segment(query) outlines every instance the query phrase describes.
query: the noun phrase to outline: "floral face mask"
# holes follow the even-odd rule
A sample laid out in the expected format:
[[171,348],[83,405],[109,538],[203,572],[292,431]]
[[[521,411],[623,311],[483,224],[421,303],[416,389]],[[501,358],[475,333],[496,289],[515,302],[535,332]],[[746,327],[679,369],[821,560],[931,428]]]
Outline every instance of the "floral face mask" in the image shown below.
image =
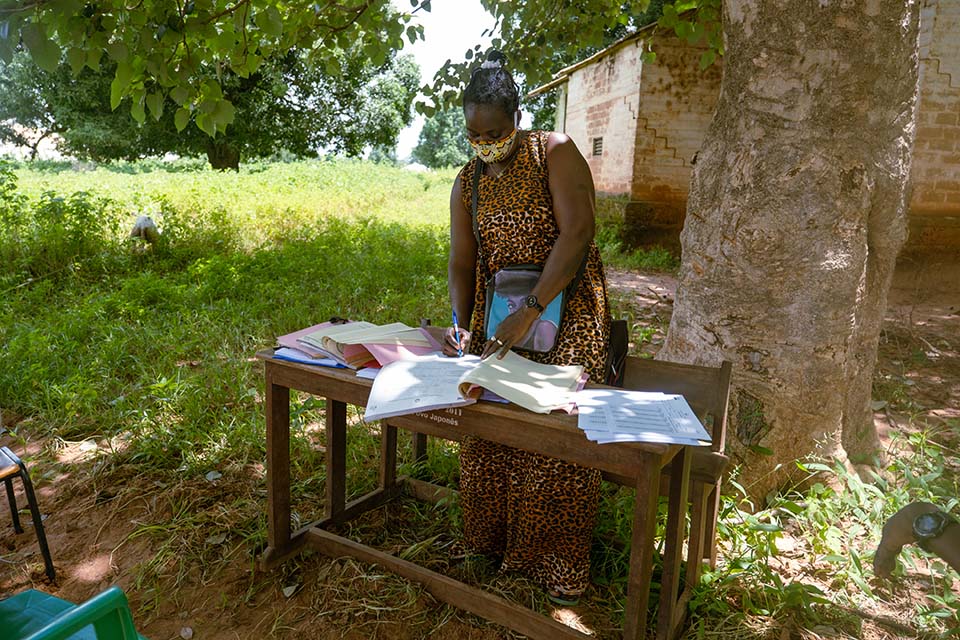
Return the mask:
[[471,146],[481,160],[487,163],[496,163],[501,161],[508,157],[514,146],[518,137],[519,129],[515,127],[513,131],[505,137],[497,141],[489,142],[479,142],[469,141]]

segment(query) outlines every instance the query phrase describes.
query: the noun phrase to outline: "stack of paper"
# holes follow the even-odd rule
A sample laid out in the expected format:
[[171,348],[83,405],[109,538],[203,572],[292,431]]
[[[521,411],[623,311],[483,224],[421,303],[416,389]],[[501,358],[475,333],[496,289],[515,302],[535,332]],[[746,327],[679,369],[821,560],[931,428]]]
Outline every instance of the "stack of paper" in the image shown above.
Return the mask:
[[682,396],[644,391],[629,391],[625,389],[585,389],[576,394],[578,415],[577,424],[584,432],[589,440],[603,444],[613,442],[653,442],[705,446],[710,444],[710,435]]
[[345,367],[346,365],[334,359],[323,350],[314,348],[309,345],[300,342],[300,339],[309,334],[333,325],[329,321],[278,337],[277,341],[280,346],[274,353],[274,358],[307,364],[332,367]]
[[307,334],[299,338],[300,343],[308,347],[325,352],[335,359],[354,369],[366,366],[382,366],[402,358],[429,354],[439,350],[440,346],[427,332],[401,323],[394,323],[380,326],[365,322],[356,322],[348,324],[329,326]]
[[324,357],[313,357],[301,350],[285,347],[279,347],[274,352],[273,357],[277,359],[306,364],[329,367],[342,368],[346,367],[332,358]]
[[435,409],[463,406],[474,403],[483,390],[489,390],[502,398],[538,413],[548,413],[553,410],[572,408],[574,395],[583,385],[586,379],[581,366],[562,366],[537,364],[510,351],[502,360],[492,357],[482,360],[478,357],[470,355],[459,358],[451,358],[436,354],[395,361],[383,367],[374,380],[369,397],[364,418],[369,421]]
[[632,391],[620,389],[584,389],[576,394],[575,401],[578,408],[578,425],[589,439],[599,443],[630,442],[642,442],[707,446],[712,439],[682,396],[651,392]]

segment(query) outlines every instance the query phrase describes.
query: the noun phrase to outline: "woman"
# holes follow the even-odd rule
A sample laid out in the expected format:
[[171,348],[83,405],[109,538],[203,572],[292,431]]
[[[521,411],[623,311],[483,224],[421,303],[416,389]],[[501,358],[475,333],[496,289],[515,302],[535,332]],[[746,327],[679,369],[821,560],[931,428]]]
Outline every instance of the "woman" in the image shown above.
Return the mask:
[[[533,361],[561,365],[582,364],[595,381],[603,381],[610,322],[603,268],[594,242],[594,188],[588,165],[570,138],[560,133],[520,130],[519,89],[504,65],[504,56],[495,50],[472,76],[462,98],[468,138],[478,155],[461,170],[451,193],[451,250],[447,275],[452,304],[459,318],[470,318],[469,331],[448,329],[444,353],[455,356],[458,347],[478,355],[500,357],[523,341],[545,307],[575,279],[586,256],[586,264],[575,291],[568,292],[562,325],[554,347],[547,353],[521,352]],[[466,545],[477,552],[503,555],[502,569],[521,571],[545,586],[555,603],[574,604],[588,584],[590,543],[597,509],[601,475],[595,470],[473,438],[461,444],[461,500]],[[540,265],[544,269],[523,306],[503,319],[491,335],[484,335],[486,282],[502,268],[525,264]],[[472,224],[472,192],[476,163],[483,163],[478,185],[477,222],[478,243]]]

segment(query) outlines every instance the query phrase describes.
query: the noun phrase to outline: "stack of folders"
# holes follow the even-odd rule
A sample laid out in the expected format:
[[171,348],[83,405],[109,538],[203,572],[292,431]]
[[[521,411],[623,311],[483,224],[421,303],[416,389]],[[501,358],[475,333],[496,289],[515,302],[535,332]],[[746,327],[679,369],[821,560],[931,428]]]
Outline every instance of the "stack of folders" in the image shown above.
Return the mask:
[[354,322],[324,327],[301,337],[299,341],[302,345],[326,353],[332,358],[355,370],[362,367],[383,366],[399,359],[429,354],[440,350],[441,346],[424,330],[397,323],[378,325],[366,322]]
[[345,364],[333,358],[326,352],[300,342],[301,338],[311,333],[333,325],[330,321],[277,337],[277,342],[279,346],[274,352],[273,357],[277,359],[320,366],[342,368],[346,368]]
[[640,442],[702,446],[708,446],[712,439],[684,398],[678,395],[607,388],[583,389],[576,394],[575,400],[578,410],[578,425],[584,432],[587,438],[598,443]]
[[278,342],[281,347],[274,352],[275,358],[325,366],[337,366],[358,369],[366,367],[379,367],[401,358],[428,354],[439,350],[440,346],[427,331],[410,327],[401,323],[378,325],[366,322],[331,323],[327,322],[279,337]]

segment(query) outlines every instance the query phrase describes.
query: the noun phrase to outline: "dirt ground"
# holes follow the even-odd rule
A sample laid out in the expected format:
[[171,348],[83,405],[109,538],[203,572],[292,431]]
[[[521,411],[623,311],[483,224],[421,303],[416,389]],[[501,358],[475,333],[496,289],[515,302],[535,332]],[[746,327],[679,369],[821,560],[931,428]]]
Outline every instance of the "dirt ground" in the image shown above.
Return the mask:
[[[438,602],[419,588],[373,567],[311,555],[267,575],[254,569],[255,550],[243,539],[222,539],[215,533],[197,542],[208,547],[214,570],[179,564],[163,546],[163,523],[182,518],[184,509],[202,509],[217,526],[212,531],[228,530],[234,513],[216,513],[216,504],[225,500],[255,510],[265,503],[262,464],[226,470],[221,480],[186,480],[172,487],[129,471],[112,477],[112,486],[97,486],[94,474],[96,443],[31,442],[25,458],[54,454],[61,463],[46,471],[41,463],[33,467],[48,537],[58,573],[57,584],[47,584],[28,513],[21,512],[27,533],[15,536],[5,506],[0,511],[0,596],[33,587],[72,601],[82,601],[114,583],[126,589],[140,633],[153,640],[228,640],[267,637],[327,638],[403,640],[417,638],[494,640],[512,635]],[[960,263],[904,261],[894,283],[881,342],[877,378],[899,381],[925,419],[958,429],[960,406]],[[672,277],[611,271],[608,283],[617,296],[631,296],[634,321],[658,328],[639,350],[655,354],[669,320],[676,284]],[[884,609],[866,614],[904,620],[923,591],[923,576],[910,576],[904,583],[884,594]],[[885,439],[908,420],[889,407],[881,407],[875,416]],[[860,637],[878,639],[900,637],[890,626],[867,619]],[[168,582],[143,582],[143,566],[158,563],[154,573],[169,575]],[[153,522],[159,535],[130,535]],[[842,637],[821,629],[819,635],[782,635],[777,637]],[[21,419],[8,413],[2,416],[6,427]],[[786,552],[781,570],[789,575],[791,558]],[[166,591],[156,585],[175,583],[180,587]],[[0,436],[0,444],[12,445],[10,436]],[[288,597],[282,590],[288,585],[296,588]]]

